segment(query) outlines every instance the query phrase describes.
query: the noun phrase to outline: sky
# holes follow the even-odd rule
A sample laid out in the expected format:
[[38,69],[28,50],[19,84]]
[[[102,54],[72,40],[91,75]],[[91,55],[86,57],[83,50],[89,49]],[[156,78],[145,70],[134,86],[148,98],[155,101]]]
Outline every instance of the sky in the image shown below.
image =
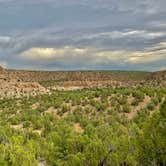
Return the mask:
[[6,68],[37,70],[136,70],[157,71],[166,69],[166,0],[27,0],[0,0],[0,65]]

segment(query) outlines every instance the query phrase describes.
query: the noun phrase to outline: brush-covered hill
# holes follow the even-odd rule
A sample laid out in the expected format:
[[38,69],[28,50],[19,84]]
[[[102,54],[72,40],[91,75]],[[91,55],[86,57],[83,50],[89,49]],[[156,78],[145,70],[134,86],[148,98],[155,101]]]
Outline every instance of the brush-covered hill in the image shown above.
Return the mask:
[[153,80],[157,80],[164,81],[166,80],[166,70],[164,70],[162,71],[154,72],[149,75],[148,79],[151,80],[149,79]]
[[111,87],[128,86],[132,86],[146,79],[146,78],[149,74],[149,72],[130,71],[37,71],[19,70],[5,69],[1,67],[0,68],[0,97],[12,97],[17,96],[17,97],[34,94],[35,95],[41,93],[49,92],[50,89],[55,89],[62,90],[60,89],[69,90],[81,89],[85,88],[104,87],[113,86]]
[[149,72],[131,71],[35,71],[17,70],[7,70],[8,74],[14,77],[19,77],[21,80],[26,81],[37,81],[35,82],[42,81],[48,81],[52,80],[63,81],[70,81],[81,80],[79,81],[88,80],[107,80],[109,79],[119,81],[139,81],[145,79]]
[[85,87],[102,86],[106,86],[111,85],[115,86],[122,85],[132,85],[141,81],[145,80],[146,78],[149,74],[149,72],[133,71],[36,71],[16,70],[6,70],[8,74],[8,77],[17,78],[25,82],[38,82],[42,85],[47,87],[52,86],[63,86],[67,87],[74,86]]
[[124,82],[128,81],[132,81],[136,82],[141,81],[155,81],[161,82],[166,80],[166,70],[154,72],[138,71],[111,71],[98,71],[100,70],[92,71],[43,71],[23,70],[5,69],[0,66],[0,75],[6,78],[11,79],[17,79],[21,81],[28,82],[38,82],[57,81],[105,81],[109,80],[116,81]]
[[[166,160],[165,154],[166,150],[166,127],[165,122],[166,116],[165,112],[166,104],[166,88],[158,86],[148,86],[163,77],[165,78],[165,74],[158,73],[136,72],[107,71],[67,72],[46,72],[6,70],[2,68],[0,72],[0,153],[0,166],[51,166],[55,165],[62,166],[116,166],[152,166],[166,166]],[[38,82],[47,83],[54,83],[59,81],[59,86],[63,86],[70,83],[78,86],[80,90],[68,91],[55,91],[50,88],[41,86]],[[116,82],[122,83],[131,82],[136,84],[133,86],[115,86],[115,89],[111,86],[106,88],[102,85],[109,82],[112,84]],[[89,82],[88,86],[92,84],[92,87],[98,83],[102,84],[101,88],[93,88],[81,90],[80,86],[85,82]]]
[[154,85],[159,85],[163,87],[166,87],[166,70],[164,70],[162,71],[154,72],[148,75],[147,79],[146,79],[149,84]]

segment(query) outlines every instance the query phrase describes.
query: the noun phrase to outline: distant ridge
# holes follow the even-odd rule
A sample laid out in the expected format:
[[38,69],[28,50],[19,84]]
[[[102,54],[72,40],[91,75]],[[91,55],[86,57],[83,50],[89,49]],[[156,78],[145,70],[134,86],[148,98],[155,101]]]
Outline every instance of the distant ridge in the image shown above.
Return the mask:
[[166,81],[166,70],[164,70],[160,71],[154,72],[149,75],[147,79],[149,80],[158,81]]
[[60,81],[86,81],[84,80],[90,81],[107,80],[126,81],[138,81],[143,80],[150,74],[149,72],[135,71],[39,71],[13,70],[9,69],[11,70],[7,70],[8,74],[13,77],[19,77],[21,80],[26,81],[37,81],[35,82],[42,81],[49,81],[53,80]]
[[152,79],[156,80],[161,79],[162,80],[166,80],[166,70],[162,70],[164,71],[159,71],[151,73],[148,78],[148,79]]
[[0,97],[8,97],[17,96],[17,97],[29,95],[35,95],[49,92],[51,89],[60,90],[65,90],[84,89],[106,87],[128,87],[145,86],[149,87],[150,86],[156,87],[160,86],[162,87],[166,87],[166,71],[153,72],[133,71],[35,71],[21,70],[5,69],[2,67],[0,67]]
[[153,82],[162,82],[166,80],[166,70],[154,72],[134,71],[98,71],[100,70],[92,71],[41,71],[25,70],[5,69],[4,68],[0,66],[0,71],[8,76],[9,78],[18,79],[25,82],[43,82],[54,81],[59,82],[72,81],[82,81],[80,82],[87,81],[111,81],[130,82],[138,82],[142,81]]

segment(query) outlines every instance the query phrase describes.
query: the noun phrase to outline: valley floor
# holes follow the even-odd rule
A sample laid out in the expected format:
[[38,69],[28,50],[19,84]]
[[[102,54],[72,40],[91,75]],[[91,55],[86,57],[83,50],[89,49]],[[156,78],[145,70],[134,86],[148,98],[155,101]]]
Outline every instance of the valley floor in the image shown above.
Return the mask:
[[42,166],[101,166],[122,166],[145,165],[149,166],[166,165],[166,128],[165,124],[166,116],[166,89],[161,88],[135,87],[121,88],[108,88],[67,91],[60,91],[52,90],[52,93],[25,97],[14,99],[8,99],[0,100],[0,165],[27,166],[33,166],[37,165]]

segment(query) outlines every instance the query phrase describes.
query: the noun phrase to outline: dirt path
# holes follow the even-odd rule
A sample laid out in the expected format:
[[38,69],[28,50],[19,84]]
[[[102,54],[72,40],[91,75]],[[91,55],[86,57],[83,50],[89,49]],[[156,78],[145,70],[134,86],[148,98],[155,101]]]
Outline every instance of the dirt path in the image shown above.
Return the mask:
[[145,96],[144,100],[140,103],[139,104],[139,105],[135,107],[136,106],[131,106],[130,109],[131,107],[131,112],[129,113],[125,113],[125,115],[129,118],[127,119],[132,119],[137,113],[139,110],[145,109],[148,104],[149,102],[150,104],[151,98],[149,96]]

